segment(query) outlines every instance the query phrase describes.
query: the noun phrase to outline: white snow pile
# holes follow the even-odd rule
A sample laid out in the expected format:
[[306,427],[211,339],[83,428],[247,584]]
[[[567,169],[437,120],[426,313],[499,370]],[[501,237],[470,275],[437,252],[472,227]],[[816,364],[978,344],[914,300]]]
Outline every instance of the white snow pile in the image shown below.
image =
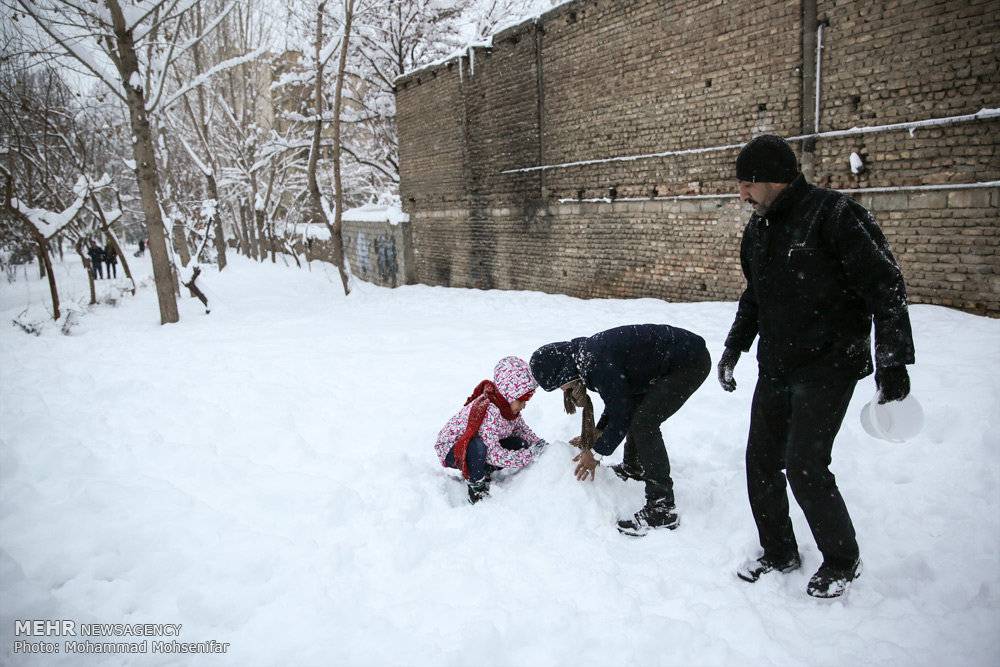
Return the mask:
[[[152,288],[116,307],[89,310],[69,337],[50,329],[36,338],[8,325],[12,313],[45,290],[22,281],[0,284],[0,390],[0,663],[50,665],[797,665],[997,665],[1000,657],[1000,321],[930,306],[912,307],[918,361],[910,373],[926,414],[925,431],[907,444],[893,445],[864,435],[858,413],[874,391],[871,378],[861,381],[834,450],[834,469],[857,528],[866,570],[845,599],[823,602],[805,595],[806,582],[821,560],[799,510],[791,503],[805,567],[749,585],[736,579],[733,567],[756,550],[756,533],[746,499],[743,457],[756,365],[746,356],[736,370],[737,393],[725,394],[712,377],[664,427],[682,518],[681,528],[638,539],[618,535],[613,521],[639,508],[643,490],[600,469],[595,484],[575,481],[567,439],[578,433],[580,415],[566,416],[557,395],[538,392],[524,413],[530,425],[552,444],[530,468],[494,484],[492,498],[470,507],[456,473],[441,468],[431,448],[438,430],[501,357],[625,323],[666,322],[701,333],[717,355],[735,310],[734,303],[669,304],[658,300],[581,300],[555,295],[410,286],[392,290],[362,284],[343,298],[335,268],[313,262],[312,272],[232,258],[225,272],[206,271],[199,280],[213,308],[206,316],[196,300],[184,298],[180,325],[160,326]],[[69,637],[92,642],[158,640],[229,642],[224,655],[12,655],[16,619],[70,619],[80,623],[182,623],[178,637]]]

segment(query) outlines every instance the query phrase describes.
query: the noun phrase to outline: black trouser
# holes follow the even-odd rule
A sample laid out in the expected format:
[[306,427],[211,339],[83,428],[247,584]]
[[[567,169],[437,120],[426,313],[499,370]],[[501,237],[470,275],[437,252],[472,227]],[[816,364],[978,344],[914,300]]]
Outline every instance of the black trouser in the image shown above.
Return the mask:
[[711,369],[711,359],[706,347],[701,347],[687,363],[680,364],[666,376],[656,380],[648,391],[640,397],[638,405],[634,412],[626,438],[623,463],[627,467],[640,472],[644,479],[647,503],[663,501],[673,507],[675,501],[669,459],[660,428],[661,424],[674,414],[704,382]]
[[102,262],[98,261],[92,261],[93,274],[95,279],[103,279]]
[[[470,482],[477,482],[500,468],[487,464],[487,446],[478,434],[470,439],[466,449],[466,460],[470,474],[469,478]],[[530,445],[518,436],[510,436],[499,441],[500,445],[506,449],[511,450],[525,449]],[[461,465],[455,463],[454,448],[447,454],[445,461],[446,467],[461,469]]]
[[771,379],[762,374],[759,378],[753,399],[746,462],[749,499],[764,553],[776,558],[783,558],[798,552],[791,522],[786,489],[786,476],[796,500],[802,509],[825,563],[841,566],[851,565],[859,554],[853,524],[830,468],[832,447],[856,385],[857,379],[842,379],[790,384]]
[[109,279],[113,277],[116,278],[116,262],[106,262],[106,272]]

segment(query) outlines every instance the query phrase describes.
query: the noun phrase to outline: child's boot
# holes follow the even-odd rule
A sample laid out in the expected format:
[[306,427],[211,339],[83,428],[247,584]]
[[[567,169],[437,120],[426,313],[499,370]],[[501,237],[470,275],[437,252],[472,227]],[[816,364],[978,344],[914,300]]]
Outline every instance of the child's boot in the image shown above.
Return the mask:
[[469,504],[475,504],[489,496],[490,481],[489,477],[484,477],[483,479],[474,482],[470,481],[468,484],[468,488]]

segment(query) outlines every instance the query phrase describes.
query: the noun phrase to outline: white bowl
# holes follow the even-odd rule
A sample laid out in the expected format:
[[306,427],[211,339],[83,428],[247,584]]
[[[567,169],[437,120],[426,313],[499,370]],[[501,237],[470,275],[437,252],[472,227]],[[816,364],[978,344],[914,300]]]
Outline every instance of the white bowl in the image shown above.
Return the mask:
[[924,421],[924,415],[922,407],[917,399],[911,394],[900,401],[894,401],[883,404],[878,404],[878,392],[864,407],[861,412],[860,419],[863,428],[871,437],[898,443],[911,439],[921,432]]

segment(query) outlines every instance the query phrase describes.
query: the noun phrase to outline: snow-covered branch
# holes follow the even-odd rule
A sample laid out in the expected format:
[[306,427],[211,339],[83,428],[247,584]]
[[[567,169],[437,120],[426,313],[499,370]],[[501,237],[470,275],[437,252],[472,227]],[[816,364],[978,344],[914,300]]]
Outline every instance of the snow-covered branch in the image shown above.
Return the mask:
[[73,221],[84,205],[91,193],[108,186],[111,179],[105,174],[99,181],[91,181],[82,175],[74,188],[74,192],[77,196],[73,203],[61,212],[50,211],[46,209],[31,207],[16,198],[11,198],[7,203],[9,208],[31,224],[44,239],[50,239]]
[[251,52],[220,62],[205,72],[199,75],[187,83],[169,97],[162,104],[162,108],[168,108],[179,98],[196,88],[205,84],[218,74],[234,67],[253,61],[268,52],[268,46],[261,46]]

